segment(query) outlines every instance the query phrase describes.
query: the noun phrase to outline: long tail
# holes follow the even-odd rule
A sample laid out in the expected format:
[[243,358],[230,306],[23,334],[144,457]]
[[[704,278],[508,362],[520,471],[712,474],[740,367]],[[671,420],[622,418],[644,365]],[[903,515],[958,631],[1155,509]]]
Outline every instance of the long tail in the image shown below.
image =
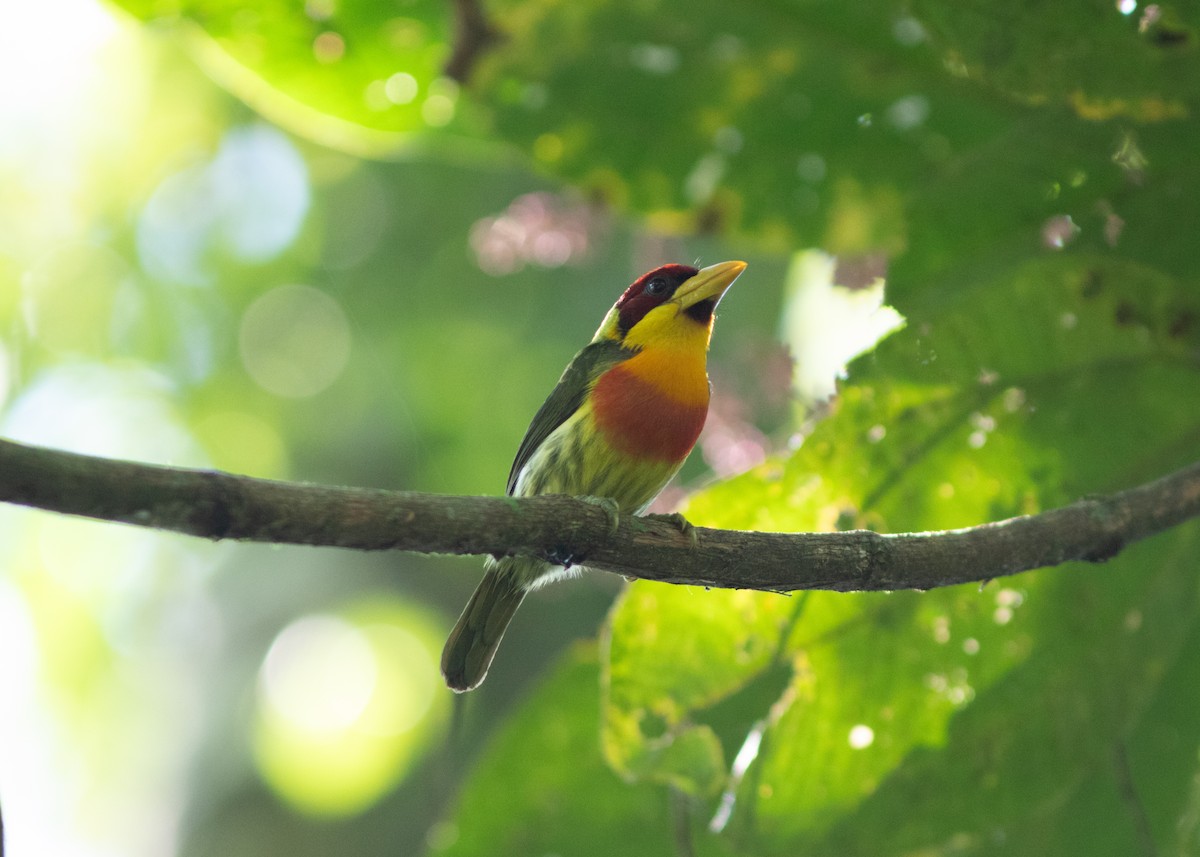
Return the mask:
[[484,680],[505,631],[528,590],[529,580],[524,580],[523,565],[535,563],[529,559],[507,558],[488,562],[486,574],[468,602],[447,641],[442,654],[441,668],[448,687],[459,693],[474,689]]

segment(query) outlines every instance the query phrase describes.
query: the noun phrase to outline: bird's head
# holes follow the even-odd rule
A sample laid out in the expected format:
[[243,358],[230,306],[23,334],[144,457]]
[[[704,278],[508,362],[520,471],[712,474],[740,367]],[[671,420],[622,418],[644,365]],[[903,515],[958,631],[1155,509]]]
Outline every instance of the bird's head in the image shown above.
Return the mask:
[[746,262],[728,260],[702,269],[678,264],[665,265],[648,272],[628,287],[607,315],[596,334],[594,341],[604,339],[616,341],[630,348],[637,349],[702,338],[705,346],[711,333],[715,308],[728,288],[746,267]]

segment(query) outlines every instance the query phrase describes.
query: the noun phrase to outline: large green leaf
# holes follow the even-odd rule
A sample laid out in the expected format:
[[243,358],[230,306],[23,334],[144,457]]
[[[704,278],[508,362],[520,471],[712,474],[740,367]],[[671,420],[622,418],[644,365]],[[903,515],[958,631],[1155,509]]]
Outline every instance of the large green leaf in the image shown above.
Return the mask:
[[1196,22],[1164,5],[1157,25],[1138,28],[1146,13],[1123,17],[1108,0],[1073,0],[1044,15],[1038,6],[878,1],[852,6],[814,2],[774,3],[732,9],[725,3],[561,3],[550,0],[499,0],[483,9],[502,38],[480,47],[464,90],[444,76],[445,62],[465,43],[451,22],[450,3],[415,0],[394,7],[358,0],[251,6],[207,0],[119,0],[121,6],[145,20],[181,25],[205,65],[232,91],[277,121],[325,142],[359,151],[410,151],[436,132],[433,150],[486,135],[520,148],[540,169],[592,190],[621,206],[656,215],[655,223],[671,228],[733,228],[771,247],[817,242],[834,251],[946,249],[946,238],[905,220],[905,212],[928,208],[996,253],[1018,223],[1032,236],[1037,225],[1062,209],[1063,196],[1093,200],[1122,188],[1113,154],[1126,152],[1125,164],[1140,164],[1137,147],[1121,137],[1127,130],[1086,121],[1111,118],[1176,128],[1200,102],[1200,73],[1194,60]]
[[914,3],[913,11],[944,50],[946,60],[959,75],[980,79],[1014,97],[1036,103],[1051,101],[1070,104],[1082,115],[1089,118],[1130,117],[1150,121],[1188,116],[1200,95],[1200,78],[1195,60],[1197,21],[1175,5],[1088,0],[1056,5],[1052,11],[1036,2],[1014,2],[1000,6],[980,0],[950,4],[936,1]]
[[[792,609],[783,598],[767,599],[750,592],[698,592],[677,589],[665,594],[643,586],[631,586],[612,622],[604,682],[607,692],[604,746],[610,763],[622,774],[669,783],[687,792],[711,795],[722,784],[726,768],[720,738],[710,725],[693,723],[691,715],[742,689],[748,679],[768,669],[778,648],[777,641]],[[669,598],[670,606],[664,609],[663,598]]]
[[304,4],[275,0],[250,4],[220,0],[115,0],[125,11],[178,35],[216,81],[263,114],[305,136],[355,152],[394,153],[422,145],[420,137],[434,136],[438,150],[466,139],[473,122],[462,114],[471,108],[460,101],[458,84],[444,74],[451,56],[453,24],[449,5],[439,0],[411,0],[394,4],[355,0],[313,0]]
[[[1081,802],[1141,805],[1115,787],[1141,795],[1141,783],[1122,749],[1180,657],[1179,649],[1199,618],[1192,529],[1145,545],[1089,576],[1049,570],[985,587],[964,587],[924,594],[809,595],[792,624],[779,596],[738,594],[737,611],[728,597],[638,583],[614,613],[604,740],[611,759],[644,761],[624,769],[650,779],[681,776],[660,736],[628,730],[627,723],[645,710],[667,711],[693,735],[719,705],[710,689],[720,686],[744,727],[766,723],[757,759],[744,776],[730,780],[738,800],[730,835],[758,853],[903,854],[926,848],[960,848],[939,853],[991,853],[997,830],[1008,830],[1004,853],[1081,853],[1104,837],[1130,838],[1130,813],[1100,813],[1099,830],[1067,851],[1060,835]],[[1200,368],[1194,359],[1198,333],[1175,322],[1196,312],[1197,299],[1168,275],[1099,258],[1048,258],[944,301],[944,309],[888,340],[857,367],[856,381],[797,454],[697,495],[687,513],[698,524],[781,530],[858,526],[894,531],[964,526],[1060,504],[1084,492],[1116,489],[1190,460],[1200,437]],[[736,696],[767,674],[775,650],[792,672],[784,690],[772,699]],[[1152,789],[1160,801],[1145,810],[1178,819],[1183,796]],[[973,809],[946,814],[941,805],[950,796]],[[698,621],[707,598],[717,620]],[[698,793],[714,789],[692,768]],[[676,629],[673,634],[638,633],[646,626]]]
[[[671,853],[677,840],[667,789],[648,785],[630,786],[605,766],[597,742],[599,702],[599,667],[595,646],[576,646],[497,735],[480,762],[460,801],[453,825],[434,843],[433,852],[456,857],[529,854],[596,855],[659,855]],[[719,855],[730,853],[721,843],[711,843],[700,854]]]
[[[974,691],[974,700],[951,720],[946,738],[912,753],[810,847],[813,854],[907,854],[934,847],[933,853],[1085,855],[1103,853],[1150,853],[1147,846],[1169,853],[1190,810],[1187,779],[1195,770],[1197,696],[1193,689],[1181,693],[1175,682],[1194,672],[1198,608],[1194,558],[1198,534],[1195,528],[1138,547],[1097,580],[1069,574],[1038,581],[1024,590],[1023,615],[995,643],[1024,649],[1028,655],[991,686],[975,687],[975,666],[986,659],[988,640],[970,658],[958,652],[960,640],[980,625],[956,626],[949,645]],[[760,824],[779,837],[797,829],[793,819],[762,801]],[[1190,747],[1182,760],[1159,755],[1152,745],[1165,739],[1176,747]],[[782,780],[782,758],[765,763],[764,780]],[[1176,707],[1164,718],[1158,699]],[[1174,770],[1164,779],[1162,765]]]

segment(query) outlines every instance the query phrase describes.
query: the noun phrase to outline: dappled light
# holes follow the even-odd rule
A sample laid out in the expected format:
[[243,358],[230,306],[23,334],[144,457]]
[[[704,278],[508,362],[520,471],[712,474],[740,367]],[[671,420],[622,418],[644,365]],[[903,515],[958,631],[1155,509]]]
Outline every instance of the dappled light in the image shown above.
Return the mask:
[[[0,90],[0,178],[3,182],[5,203],[0,209],[0,263],[11,257],[21,266],[41,261],[42,254],[55,254],[63,244],[86,239],[91,220],[103,206],[104,191],[126,180],[125,172],[104,168],[134,141],[130,130],[140,122],[145,105],[145,45],[92,0],[49,0],[8,9],[9,23],[0,34],[0,72],[7,83]],[[7,281],[15,272],[0,265],[0,281]]]
[[127,364],[108,365],[100,363],[68,362],[36,375],[11,402],[0,424],[6,437],[47,444],[68,450],[118,457],[131,457],[193,466],[203,464],[206,458],[179,417],[169,379],[151,369]]
[[877,341],[904,325],[903,316],[884,303],[884,279],[877,276],[853,289],[846,288],[835,280],[836,259],[820,252],[807,251],[793,256],[787,279],[787,298],[781,322],[781,336],[791,350],[793,361],[793,388],[800,401],[812,405],[827,399],[835,393],[837,380],[844,376],[846,364],[861,353],[873,347]]
[[[101,86],[89,73],[103,51],[118,39],[119,27],[108,14],[95,4],[84,0],[47,0],[38,3],[24,4],[8,10],[9,23],[0,35],[0,72],[10,84],[0,89],[0,115],[5,116],[6,132],[0,140],[0,156],[9,157],[30,146],[71,144],[75,142],[54,139],[59,134],[85,130],[77,126],[81,118],[96,119],[87,112],[87,102],[99,94]],[[110,105],[116,99],[104,99]]]
[[[204,546],[76,519],[46,517],[6,508],[0,526],[7,579],[3,587],[2,661],[18,673],[5,675],[6,701],[0,737],[0,782],[5,799],[8,832],[15,853],[102,853],[96,849],[151,851],[173,848],[185,795],[185,768],[200,731],[194,683],[220,639],[220,621],[203,588],[213,554]],[[165,379],[148,371],[89,364],[69,364],[41,374],[16,395],[3,420],[3,435],[113,456],[201,465],[205,458],[181,424]],[[46,717],[47,698],[55,700],[55,717]],[[159,600],[162,592],[171,592],[170,604]],[[87,763],[72,757],[84,751]]]

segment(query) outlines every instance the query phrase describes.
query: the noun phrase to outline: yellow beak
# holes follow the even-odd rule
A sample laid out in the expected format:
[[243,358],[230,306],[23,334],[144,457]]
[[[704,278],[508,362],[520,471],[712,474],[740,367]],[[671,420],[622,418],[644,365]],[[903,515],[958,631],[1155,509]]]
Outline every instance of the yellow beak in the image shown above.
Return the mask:
[[673,297],[673,301],[679,303],[682,309],[686,309],[705,300],[712,300],[714,305],[718,303],[725,292],[748,265],[743,261],[727,261],[703,268],[693,277],[682,284]]

